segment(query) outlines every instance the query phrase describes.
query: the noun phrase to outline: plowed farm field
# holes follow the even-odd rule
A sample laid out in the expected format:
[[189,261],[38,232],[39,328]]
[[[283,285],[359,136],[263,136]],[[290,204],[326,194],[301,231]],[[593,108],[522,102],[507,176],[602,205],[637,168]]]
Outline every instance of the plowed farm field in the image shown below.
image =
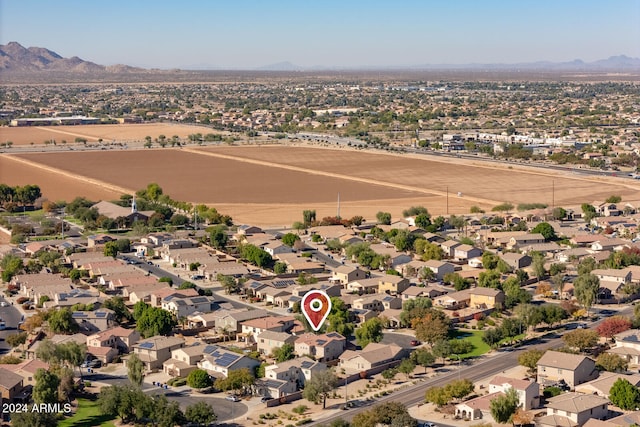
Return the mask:
[[71,199],[81,194],[93,199],[114,199],[124,192],[131,193],[155,181],[174,199],[215,206],[219,211],[233,216],[236,222],[264,225],[288,225],[301,219],[302,209],[315,209],[319,218],[336,215],[339,206],[342,218],[357,215],[372,219],[378,211],[387,211],[397,218],[404,209],[414,205],[424,205],[432,214],[467,213],[473,204],[487,210],[505,201],[515,204],[536,202],[559,206],[572,206],[618,194],[625,200],[637,200],[638,185],[619,179],[589,179],[532,168],[515,168],[487,163],[415,158],[411,156],[367,153],[361,151],[285,146],[249,146],[245,147],[228,147],[17,154],[0,157],[0,181],[14,185],[30,183],[40,185],[45,196],[54,200]]

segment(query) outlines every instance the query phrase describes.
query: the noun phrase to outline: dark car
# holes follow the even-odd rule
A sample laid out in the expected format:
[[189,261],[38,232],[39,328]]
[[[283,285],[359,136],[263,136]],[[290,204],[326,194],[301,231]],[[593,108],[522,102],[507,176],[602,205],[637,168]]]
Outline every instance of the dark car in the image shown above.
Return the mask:
[[410,343],[411,346],[417,346],[421,344],[422,343],[418,340],[411,340]]

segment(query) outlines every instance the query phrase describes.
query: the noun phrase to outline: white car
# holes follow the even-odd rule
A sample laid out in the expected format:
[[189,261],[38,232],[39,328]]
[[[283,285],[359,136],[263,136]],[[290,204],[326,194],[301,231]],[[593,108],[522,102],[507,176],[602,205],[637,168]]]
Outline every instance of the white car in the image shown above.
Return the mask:
[[5,301],[1,301],[0,303],[0,307],[4,307],[8,306],[7,302]]

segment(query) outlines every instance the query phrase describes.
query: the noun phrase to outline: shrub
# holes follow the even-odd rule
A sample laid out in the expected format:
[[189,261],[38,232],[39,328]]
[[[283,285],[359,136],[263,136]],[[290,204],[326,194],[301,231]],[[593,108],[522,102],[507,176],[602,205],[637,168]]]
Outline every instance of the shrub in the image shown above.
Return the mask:
[[558,388],[560,387],[551,386],[544,389],[543,394],[546,399],[557,396],[561,394],[562,394],[562,389]]

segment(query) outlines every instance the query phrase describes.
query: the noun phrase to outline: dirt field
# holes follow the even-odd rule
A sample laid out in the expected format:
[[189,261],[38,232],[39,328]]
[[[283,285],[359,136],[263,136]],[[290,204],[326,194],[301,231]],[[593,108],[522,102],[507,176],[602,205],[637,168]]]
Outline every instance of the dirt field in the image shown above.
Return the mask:
[[55,126],[9,127],[0,127],[0,143],[11,141],[16,145],[28,145],[32,142],[36,145],[43,145],[45,140],[55,140],[58,144],[65,140],[69,144],[74,143],[76,136],[85,138],[90,142],[96,142],[102,138],[104,142],[121,141],[143,141],[146,135],[155,139],[163,133],[168,139],[175,135],[185,139],[189,134],[200,133],[204,134],[213,132],[210,128],[195,126],[155,123],[153,124],[125,124],[103,125]]
[[114,199],[124,192],[132,192],[154,182],[160,184],[166,193],[175,199],[212,205],[240,222],[262,225],[288,225],[300,219],[302,209],[315,209],[319,218],[337,214],[337,197],[340,192],[340,213],[344,218],[359,214],[371,220],[378,211],[389,211],[396,219],[404,208],[414,205],[425,205],[432,214],[468,213],[471,204],[487,209],[506,201],[515,204],[529,202],[552,203],[552,185],[555,189],[555,206],[572,206],[605,198],[612,194],[620,194],[625,201],[637,199],[638,185],[627,180],[615,179],[596,181],[569,175],[551,174],[538,170],[509,169],[505,166],[484,163],[470,164],[453,160],[438,161],[346,150],[277,146],[257,147],[230,147],[47,153],[13,155],[14,160],[0,158],[0,182],[14,184],[39,183],[46,197],[53,199],[70,199],[81,194],[93,199]]

